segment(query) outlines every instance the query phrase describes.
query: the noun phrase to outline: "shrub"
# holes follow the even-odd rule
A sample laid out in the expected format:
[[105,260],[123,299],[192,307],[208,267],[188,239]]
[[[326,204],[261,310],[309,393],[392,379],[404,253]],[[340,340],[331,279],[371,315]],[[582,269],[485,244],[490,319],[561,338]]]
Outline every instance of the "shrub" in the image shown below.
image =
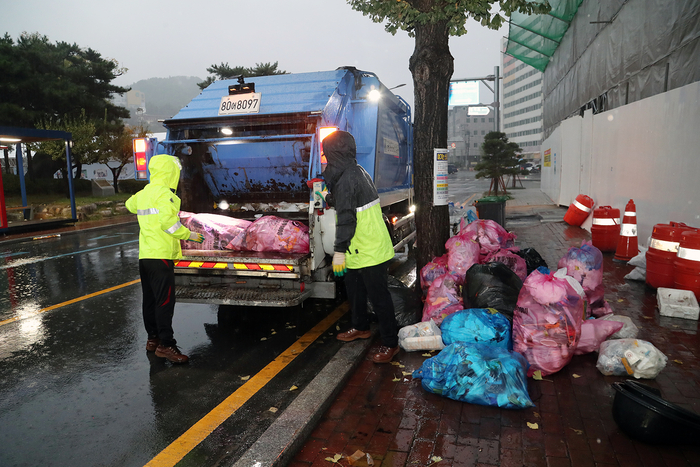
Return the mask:
[[119,180],[118,185],[119,183],[119,189],[120,193],[124,193],[133,194],[141,190],[148,184],[148,180],[136,180],[131,179],[127,180]]

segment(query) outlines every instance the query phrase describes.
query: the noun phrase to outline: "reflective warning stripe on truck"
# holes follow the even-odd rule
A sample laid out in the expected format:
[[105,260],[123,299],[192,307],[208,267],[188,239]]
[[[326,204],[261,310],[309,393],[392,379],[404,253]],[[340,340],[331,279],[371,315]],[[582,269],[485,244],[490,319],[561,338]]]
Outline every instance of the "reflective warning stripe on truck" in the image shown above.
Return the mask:
[[273,271],[292,272],[294,269],[292,265],[280,264],[243,263],[212,262],[190,261],[181,260],[175,262],[175,267],[182,268],[216,269],[231,269],[240,270],[263,271]]

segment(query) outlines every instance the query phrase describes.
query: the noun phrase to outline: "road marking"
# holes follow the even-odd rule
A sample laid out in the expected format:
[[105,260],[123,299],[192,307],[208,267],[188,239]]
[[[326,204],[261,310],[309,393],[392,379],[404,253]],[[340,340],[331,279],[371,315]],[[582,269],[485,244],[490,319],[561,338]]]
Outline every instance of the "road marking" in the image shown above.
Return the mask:
[[174,466],[210,434],[232,415],[299,355],[346,313],[349,305],[345,302],[288,348],[258,373],[251,378],[222,402],[151,460],[145,467],[157,467]]
[[464,206],[468,204],[473,198],[477,196],[477,194],[474,194],[471,196],[466,200],[462,203],[462,206]]
[[140,240],[133,240],[125,242],[109,245],[83,250],[47,257],[35,258],[29,258],[25,260],[19,260],[13,263],[2,266],[0,266],[0,270],[31,264],[62,257],[75,255],[112,247],[124,245],[131,243],[137,242]]
[[17,316],[0,322],[0,326],[6,325],[16,321],[22,320],[34,317],[45,312],[85,300],[99,295],[117,290],[140,282],[140,278],[132,281],[106,289],[96,292],[61,303],[41,309],[35,312],[20,316]]

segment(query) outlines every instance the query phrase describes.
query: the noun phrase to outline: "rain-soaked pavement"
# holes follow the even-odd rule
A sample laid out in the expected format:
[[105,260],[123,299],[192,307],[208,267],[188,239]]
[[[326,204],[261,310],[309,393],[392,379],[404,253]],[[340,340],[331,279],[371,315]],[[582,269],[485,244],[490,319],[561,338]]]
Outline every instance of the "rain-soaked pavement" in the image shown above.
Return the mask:
[[[79,465],[133,466],[144,465],[240,387],[333,310],[339,303],[307,301],[302,308],[237,310],[235,316],[214,306],[178,303],[173,324],[179,347],[191,357],[189,365],[175,366],[145,351],[146,336],[141,319],[141,292],[138,280],[138,226],[130,224],[110,228],[0,245],[0,390],[0,466]],[[337,350],[339,343],[322,335],[296,359],[195,448],[188,452],[179,465],[213,465],[239,456],[299,393],[291,387],[303,388]]]

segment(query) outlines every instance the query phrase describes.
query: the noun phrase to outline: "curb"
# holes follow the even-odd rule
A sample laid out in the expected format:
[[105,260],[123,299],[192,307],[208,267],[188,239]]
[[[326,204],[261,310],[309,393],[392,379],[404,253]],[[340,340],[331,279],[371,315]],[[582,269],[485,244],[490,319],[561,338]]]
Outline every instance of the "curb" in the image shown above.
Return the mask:
[[362,358],[372,345],[377,333],[374,329],[371,338],[347,343],[343,345],[330,361],[283,413],[258,439],[231,467],[274,467],[287,465],[306,442],[318,422],[331,405],[360,363]]

